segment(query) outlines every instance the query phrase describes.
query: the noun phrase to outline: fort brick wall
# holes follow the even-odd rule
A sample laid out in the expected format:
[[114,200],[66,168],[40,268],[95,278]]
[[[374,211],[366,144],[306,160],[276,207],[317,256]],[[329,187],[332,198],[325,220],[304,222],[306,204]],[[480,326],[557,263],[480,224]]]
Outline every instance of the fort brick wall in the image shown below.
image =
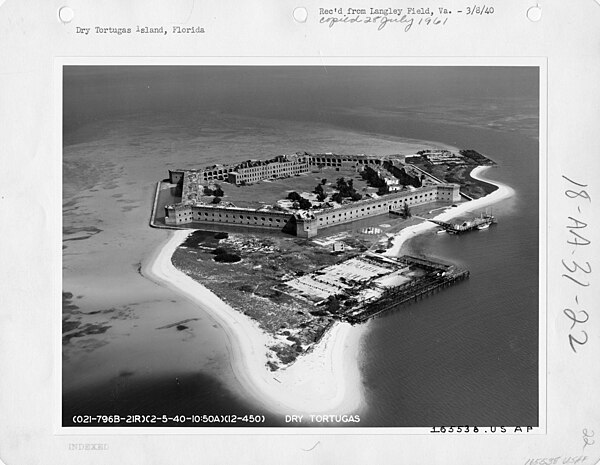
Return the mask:
[[300,237],[315,237],[321,229],[387,213],[391,211],[400,210],[405,202],[409,207],[439,201],[450,203],[460,200],[459,186],[454,184],[441,184],[386,195],[376,199],[365,199],[338,207],[313,212],[309,211],[303,216],[289,212],[266,211],[244,208],[206,205],[180,205],[166,206],[165,211],[166,215],[165,222],[169,225],[183,225],[193,223],[217,223],[276,230],[291,229]]
[[277,230],[281,230],[287,226],[291,219],[292,214],[287,212],[267,211],[260,211],[253,209],[204,205],[188,205],[184,206],[167,206],[165,209],[166,214],[165,223],[171,225],[181,225],[193,223],[219,223],[264,228]]
[[294,155],[292,156],[280,156],[266,162],[253,162],[251,161],[243,163],[237,166],[235,171],[230,172],[227,179],[230,183],[238,185],[242,183],[255,183],[265,179],[278,178],[306,173],[309,172],[309,156],[302,156]]
[[379,158],[365,155],[346,155],[340,154],[327,153],[323,154],[311,154],[309,157],[309,164],[313,166],[318,166],[338,168],[345,167],[352,167],[358,165],[366,165],[370,164],[381,165],[383,158]]

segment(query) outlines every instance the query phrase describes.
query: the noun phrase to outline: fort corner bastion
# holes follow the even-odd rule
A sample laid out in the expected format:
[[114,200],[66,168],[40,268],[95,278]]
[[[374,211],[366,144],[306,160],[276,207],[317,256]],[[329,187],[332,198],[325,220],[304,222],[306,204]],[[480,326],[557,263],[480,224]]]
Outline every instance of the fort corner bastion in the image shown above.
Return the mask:
[[[365,155],[311,154],[304,151],[289,155],[281,155],[269,160],[250,160],[234,165],[218,165],[196,170],[169,170],[169,182],[179,187],[182,201],[165,206],[165,225],[169,226],[197,228],[203,224],[219,224],[281,231],[305,238],[315,237],[326,228],[392,212],[400,212],[403,208],[435,202],[454,203],[462,199],[458,184],[446,183],[417,167],[404,163],[405,156],[395,155],[381,157]],[[319,173],[324,169],[335,171],[363,173],[383,187],[386,195],[379,195],[373,192],[360,195],[360,199],[323,198],[306,209],[279,203],[272,205],[261,204],[257,194],[252,192],[252,185],[260,182],[304,175],[312,172]],[[212,197],[203,194],[219,181],[225,182],[233,189],[247,189],[247,197],[257,200],[256,207],[241,207],[228,200],[226,194],[222,200],[213,193]],[[406,185],[407,180],[415,180],[411,185]],[[218,186],[219,194],[223,196],[222,189]]]

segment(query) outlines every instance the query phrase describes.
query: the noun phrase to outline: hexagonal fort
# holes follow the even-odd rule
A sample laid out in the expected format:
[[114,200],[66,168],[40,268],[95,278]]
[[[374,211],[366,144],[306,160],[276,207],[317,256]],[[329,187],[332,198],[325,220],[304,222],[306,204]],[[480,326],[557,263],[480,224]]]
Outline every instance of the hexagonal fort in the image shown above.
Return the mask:
[[[459,185],[444,182],[419,168],[403,162],[405,157],[398,155],[379,157],[364,155],[312,154],[305,152],[289,155],[280,155],[270,160],[250,160],[234,165],[217,165],[197,170],[169,170],[169,180],[181,193],[181,201],[165,206],[165,225],[197,227],[203,224],[220,224],[283,231],[302,237],[313,237],[326,228],[392,212],[399,212],[409,207],[435,202],[451,204],[460,200]],[[344,175],[361,174],[357,181],[363,193],[358,192],[353,179],[338,177],[335,184],[324,179],[315,188],[315,178],[308,177],[308,173],[322,174],[324,169],[327,174]],[[225,181],[226,194],[220,183]]]

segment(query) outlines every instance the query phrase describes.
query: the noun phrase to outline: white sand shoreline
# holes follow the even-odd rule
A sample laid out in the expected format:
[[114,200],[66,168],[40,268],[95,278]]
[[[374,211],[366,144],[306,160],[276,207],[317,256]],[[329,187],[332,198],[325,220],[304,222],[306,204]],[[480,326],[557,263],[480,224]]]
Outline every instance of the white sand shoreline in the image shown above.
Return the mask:
[[[447,221],[473,210],[486,207],[506,199],[514,195],[514,190],[510,187],[497,181],[491,181],[481,176],[481,173],[490,168],[490,166],[478,166],[472,170],[470,174],[472,178],[483,181],[497,186],[498,188],[492,193],[480,198],[460,204],[456,207],[449,208],[432,219],[443,221]],[[392,247],[386,251],[384,255],[393,256],[397,256],[400,252],[403,244],[416,235],[439,227],[436,224],[429,221],[424,222],[402,229],[399,234],[394,237]]]
[[224,330],[229,341],[231,366],[236,377],[249,396],[269,410],[284,414],[319,414],[326,413],[347,414],[355,412],[361,406],[362,396],[357,360],[360,336],[365,328],[353,327],[347,323],[337,323],[325,335],[320,343],[310,352],[302,356],[289,367],[272,373],[267,367],[267,346],[275,344],[276,340],[261,329],[255,321],[234,309],[205,287],[174,267],[171,258],[176,249],[193,230],[174,231],[169,239],[147,267],[146,272],[149,277],[186,296],[214,318]]
[[[169,239],[147,266],[146,273],[152,278],[189,298],[218,321],[228,337],[230,350],[230,359],[235,376],[251,398],[269,410],[283,415],[300,414],[348,414],[356,412],[365,404],[358,362],[361,338],[369,325],[352,326],[347,323],[336,323],[312,351],[299,357],[297,361],[287,368],[272,372],[266,367],[268,346],[274,344],[275,339],[262,330],[255,321],[234,309],[205,287],[174,267],[171,258],[176,249],[193,230],[174,231]],[[434,218],[445,221],[476,208],[481,208],[503,200],[513,195],[514,191],[504,184],[493,182],[499,189],[484,197],[467,202],[442,213]],[[435,224],[426,221],[402,230],[395,238],[392,248],[386,251],[386,255],[398,255],[403,243],[415,235],[437,227]],[[480,166],[471,171],[472,178],[491,182],[478,176],[489,167]]]

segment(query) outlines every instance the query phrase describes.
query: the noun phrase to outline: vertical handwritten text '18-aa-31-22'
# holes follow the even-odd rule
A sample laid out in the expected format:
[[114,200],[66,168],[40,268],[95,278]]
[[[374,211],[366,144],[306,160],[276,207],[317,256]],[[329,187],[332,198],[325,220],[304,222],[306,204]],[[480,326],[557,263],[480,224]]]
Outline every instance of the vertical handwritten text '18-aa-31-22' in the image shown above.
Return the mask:
[[570,257],[562,260],[562,275],[575,290],[572,304],[563,309],[563,313],[571,323],[568,335],[568,339],[571,350],[576,354],[578,348],[586,344],[589,338],[587,325],[590,315],[587,310],[581,308],[586,304],[581,302],[584,294],[588,293],[591,285],[592,268],[590,262],[585,255],[591,243],[589,236],[589,221],[586,214],[586,208],[591,207],[592,199],[588,190],[588,185],[571,179],[563,175],[562,177],[567,183],[564,193],[574,210],[572,214],[567,217],[566,232],[568,236],[566,242],[570,251]]

